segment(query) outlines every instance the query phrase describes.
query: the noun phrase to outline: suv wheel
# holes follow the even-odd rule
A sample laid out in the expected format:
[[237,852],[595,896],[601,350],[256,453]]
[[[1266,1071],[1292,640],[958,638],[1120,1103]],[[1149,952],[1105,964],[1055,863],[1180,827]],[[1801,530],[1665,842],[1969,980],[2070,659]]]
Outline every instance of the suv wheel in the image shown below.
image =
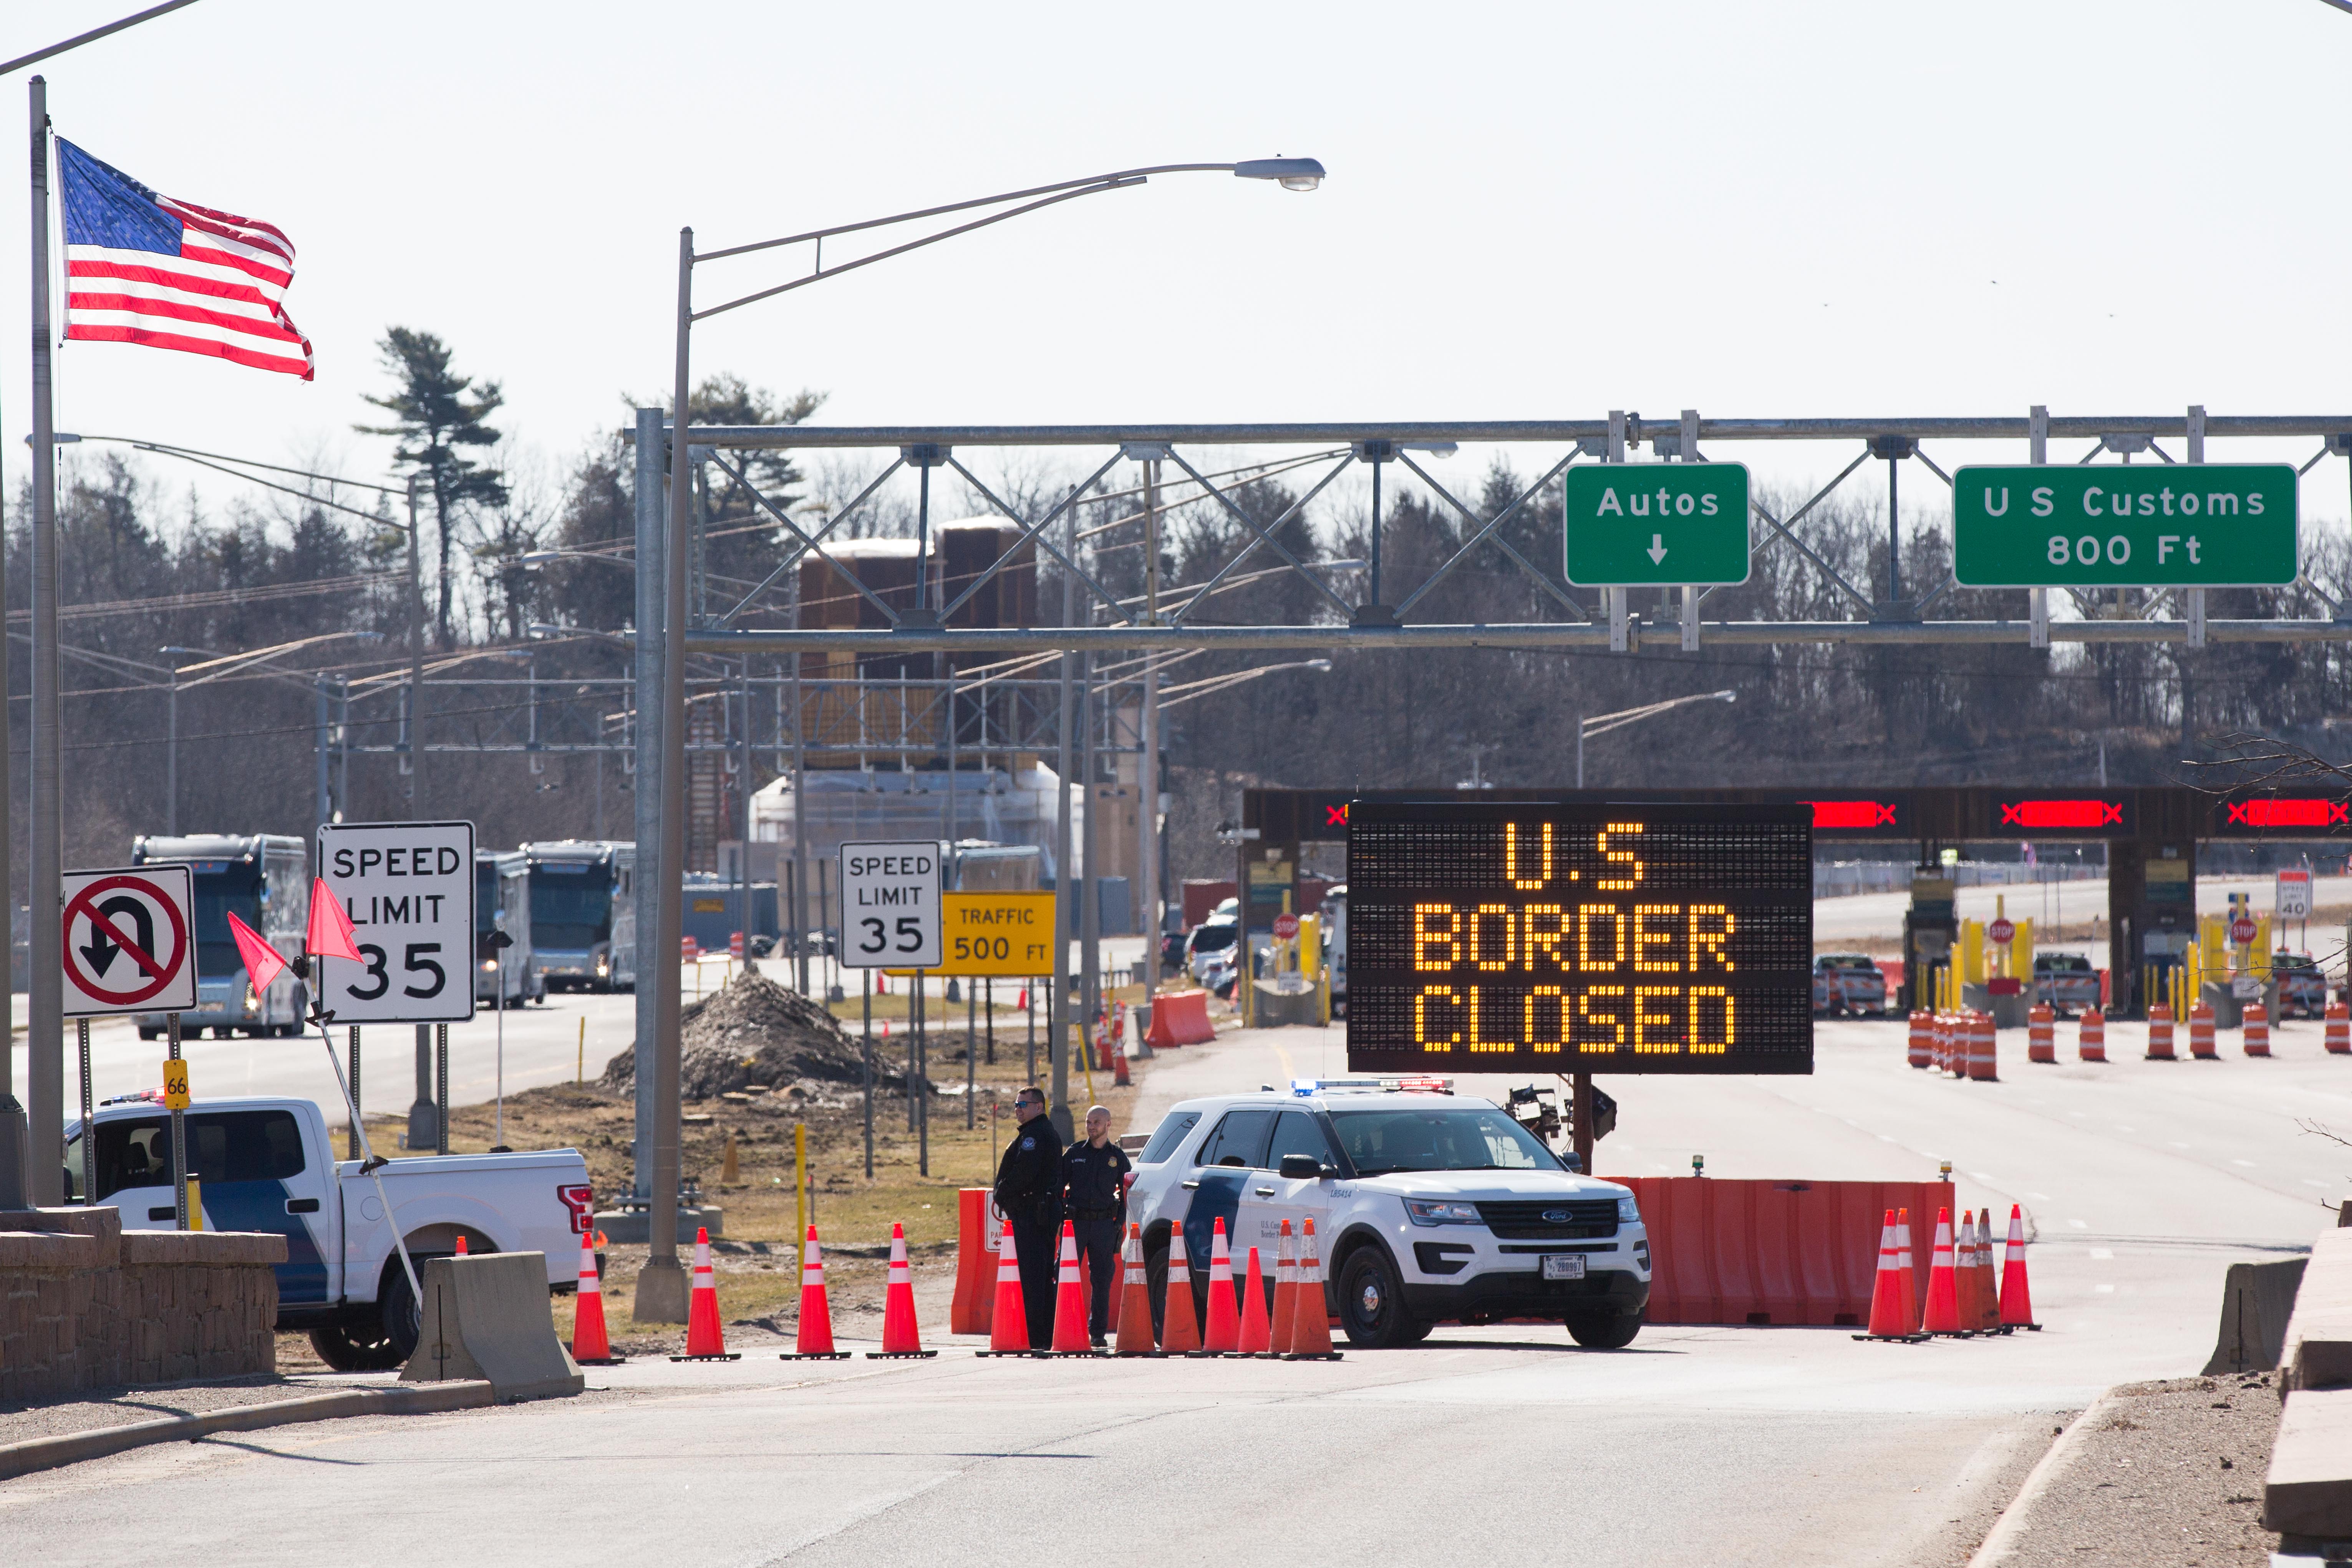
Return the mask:
[[1642,1313],[1602,1313],[1570,1314],[1565,1320],[1566,1329],[1578,1344],[1585,1348],[1614,1350],[1624,1348],[1634,1340],[1643,1321]]
[[1350,1255],[1341,1273],[1339,1293],[1339,1316],[1344,1334],[1353,1345],[1371,1349],[1403,1348],[1418,1342],[1428,1334],[1431,1325],[1418,1321],[1407,1312],[1394,1266],[1378,1246],[1364,1246]]

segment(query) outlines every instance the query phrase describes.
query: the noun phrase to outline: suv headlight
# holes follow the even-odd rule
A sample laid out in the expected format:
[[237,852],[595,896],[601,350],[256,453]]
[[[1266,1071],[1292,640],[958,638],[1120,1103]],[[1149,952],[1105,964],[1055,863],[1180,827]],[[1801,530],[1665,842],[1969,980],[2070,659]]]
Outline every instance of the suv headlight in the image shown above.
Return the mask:
[[1405,1199],[1404,1205],[1411,1221],[1418,1226],[1437,1226],[1452,1224],[1478,1224],[1483,1222],[1475,1204],[1462,1202]]
[[1620,1224],[1624,1225],[1640,1223],[1640,1215],[1636,1198],[1629,1194],[1617,1199],[1617,1216]]

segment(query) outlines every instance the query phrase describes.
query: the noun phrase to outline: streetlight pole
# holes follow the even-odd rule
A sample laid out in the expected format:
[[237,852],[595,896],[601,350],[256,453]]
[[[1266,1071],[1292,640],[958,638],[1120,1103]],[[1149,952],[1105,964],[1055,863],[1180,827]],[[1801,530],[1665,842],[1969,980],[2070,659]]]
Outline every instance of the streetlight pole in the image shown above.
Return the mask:
[[1694,703],[1708,701],[1737,702],[1737,691],[1726,689],[1708,693],[1688,695],[1612,713],[1580,719],[1577,727],[1576,788],[1584,789],[1584,742],[1589,736],[1594,737],[1657,717],[1673,710]]
[[[654,1149],[648,1260],[639,1278],[633,1312],[639,1321],[683,1321],[687,1306],[686,1281],[676,1257],[676,1198],[677,1188],[680,997],[676,966],[681,936],[684,842],[686,570],[690,523],[690,343],[693,322],[1071,199],[1141,185],[1153,174],[1213,171],[1279,183],[1286,190],[1312,191],[1326,175],[1322,164],[1310,158],[1278,158],[1238,162],[1166,164],[1117,171],[716,250],[698,257],[691,226],[679,230],[670,445],[669,534],[663,552],[667,562],[661,700],[663,763],[660,779],[662,865],[659,884],[640,883],[656,902],[656,967],[639,982],[657,981]],[[816,245],[815,265],[808,275],[698,310],[693,304],[693,268],[698,264],[805,242]],[[824,238],[1007,204],[1018,204],[825,269],[821,263]],[[918,589],[918,619],[926,606]]]

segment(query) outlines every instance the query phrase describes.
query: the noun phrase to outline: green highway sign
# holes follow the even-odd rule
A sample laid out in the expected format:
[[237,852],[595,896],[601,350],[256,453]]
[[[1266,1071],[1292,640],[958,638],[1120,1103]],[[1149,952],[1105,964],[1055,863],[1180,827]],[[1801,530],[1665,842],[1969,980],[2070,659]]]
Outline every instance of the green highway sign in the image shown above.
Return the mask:
[[1982,587],[2279,586],[2293,584],[2299,574],[2296,471],[2284,464],[1962,467],[1954,474],[1955,577],[1963,585]]
[[1745,583],[1749,575],[1748,471],[1742,463],[1608,464],[1572,467],[1564,474],[1565,578],[1577,586],[1728,585]]

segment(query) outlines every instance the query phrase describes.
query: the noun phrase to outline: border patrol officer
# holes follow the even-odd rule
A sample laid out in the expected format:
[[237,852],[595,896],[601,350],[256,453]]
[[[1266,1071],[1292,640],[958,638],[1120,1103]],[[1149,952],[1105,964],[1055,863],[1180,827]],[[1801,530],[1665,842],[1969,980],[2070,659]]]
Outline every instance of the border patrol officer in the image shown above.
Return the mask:
[[1051,1345],[1055,1305],[1059,1234],[1063,1217],[1061,1157],[1056,1136],[1047,1116],[1045,1093],[1034,1084],[1019,1089],[1013,1105],[1020,1123],[1002,1158],[994,1186],[994,1202],[1012,1225],[1031,1349],[1043,1350]]
[[1061,1175],[1066,1211],[1090,1274],[1089,1327],[1091,1342],[1097,1347],[1107,1343],[1111,1286],[1118,1277],[1127,1212],[1126,1198],[1132,1163],[1125,1151],[1109,1142],[1110,1112],[1103,1106],[1090,1106],[1085,1120],[1085,1137],[1072,1144],[1061,1158]]

